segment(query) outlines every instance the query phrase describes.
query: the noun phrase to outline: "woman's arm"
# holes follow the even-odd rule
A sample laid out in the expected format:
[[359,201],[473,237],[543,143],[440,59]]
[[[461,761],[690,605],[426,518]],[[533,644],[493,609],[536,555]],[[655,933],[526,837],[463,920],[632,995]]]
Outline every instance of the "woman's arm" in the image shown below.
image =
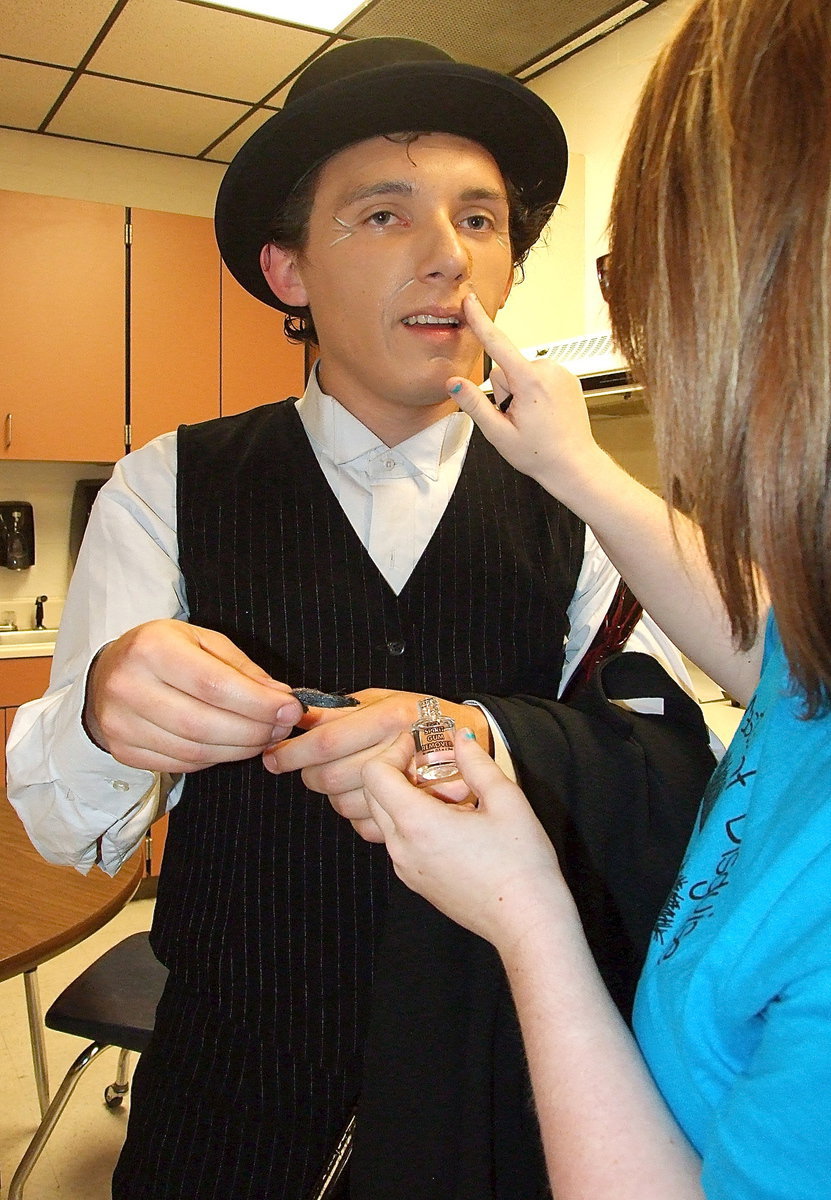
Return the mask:
[[561,875],[555,853],[521,792],[471,739],[457,738],[457,760],[478,805],[447,805],[411,785],[404,774],[412,754],[412,739],[404,734],[387,752],[364,767],[364,785],[399,877],[453,919],[493,943],[502,956],[523,1032],[552,1189],[558,1200],[701,1200],[700,1163],[658,1094],[633,1039],[606,992],[582,934],[579,918]]
[[497,396],[514,395],[506,414],[501,413],[471,381],[453,378],[447,383],[455,399],[504,457],[568,506],[591,527],[604,550],[644,606],[673,642],[731,695],[746,704],[759,679],[763,636],[748,653],[735,650],[726,611],[707,562],[697,526],[679,514],[675,517],[675,537],[666,502],[633,479],[598,446],[594,439],[581,386],[571,373],[553,363],[529,363],[504,334],[497,330],[474,296],[465,300],[465,318],[499,369],[492,374]]

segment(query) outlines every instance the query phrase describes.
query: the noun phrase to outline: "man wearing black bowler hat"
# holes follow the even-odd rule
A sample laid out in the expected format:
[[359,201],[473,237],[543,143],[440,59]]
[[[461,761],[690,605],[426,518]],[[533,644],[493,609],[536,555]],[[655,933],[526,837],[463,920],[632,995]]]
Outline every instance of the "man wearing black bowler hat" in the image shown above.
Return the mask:
[[[154,950],[171,971],[152,1044],[137,1068],[128,1138],[113,1184],[116,1199],[245,1197],[306,1200],[357,1103],[352,1194],[362,1200],[537,1197],[546,1187],[516,1028],[499,967],[487,949],[396,884],[362,798],[359,766],[417,716],[416,700],[428,692],[496,754],[512,757],[526,789],[552,811],[551,832],[589,884],[575,887],[610,987],[626,1008],[647,935],[686,842],[694,797],[711,764],[705,738],[665,723],[667,761],[697,760],[688,806],[663,826],[650,811],[643,820],[646,855],[604,875],[613,833],[600,817],[610,780],[629,798],[653,767],[632,768],[630,732],[556,702],[563,682],[601,623],[618,581],[581,522],[493,452],[451,400],[445,382],[474,368],[480,349],[465,324],[461,300],[473,290],[492,316],[508,297],[515,269],[541,232],[561,193],[568,161],[562,127],[544,103],[513,80],[454,61],[430,45],[398,39],[372,39],[340,47],[312,63],[295,82],[284,108],[248,141],[228,168],[216,203],[216,234],[225,263],[248,291],[285,313],[288,334],[318,344],[320,359],[303,398],[180,430],[127,457],[100,496],[67,603],[50,694],[30,707],[12,747],[11,794],[46,856],[114,870],[156,812],[152,782],[161,777],[171,816],[152,934]],[[288,688],[302,684],[357,696],[356,708],[304,713]],[[575,832],[564,816],[561,797],[589,820]],[[643,623],[640,647],[660,637]]]

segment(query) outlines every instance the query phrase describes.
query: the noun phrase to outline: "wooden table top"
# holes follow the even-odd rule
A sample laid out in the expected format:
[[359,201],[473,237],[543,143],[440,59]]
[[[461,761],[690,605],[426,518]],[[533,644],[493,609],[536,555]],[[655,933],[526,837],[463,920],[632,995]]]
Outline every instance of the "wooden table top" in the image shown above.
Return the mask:
[[142,878],[144,867],[143,851],[139,849],[113,878],[95,866],[86,877],[71,867],[54,865],[45,861],[33,847],[19,819],[8,801],[5,790],[0,787],[0,981],[30,970],[81,941],[107,923],[133,896]]

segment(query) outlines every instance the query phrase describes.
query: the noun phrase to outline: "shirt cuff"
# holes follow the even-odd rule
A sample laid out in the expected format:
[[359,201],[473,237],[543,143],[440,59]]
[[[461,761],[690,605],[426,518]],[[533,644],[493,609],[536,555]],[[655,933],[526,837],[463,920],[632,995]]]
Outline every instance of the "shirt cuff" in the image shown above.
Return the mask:
[[467,700],[462,703],[478,708],[483,714],[488,723],[493,742],[493,757],[495,762],[511,782],[517,783],[517,777],[512,758],[504,734],[496,721],[486,708],[477,701]]
[[[40,853],[50,861],[66,862],[85,872],[96,864],[113,875],[134,852],[160,807],[159,777],[155,772],[124,766],[92,742],[81,725],[86,692],[86,673],[65,689],[44,698],[30,716],[23,706],[15,732],[20,740],[40,736],[40,761],[47,764],[47,779],[36,782],[25,779],[24,762],[20,762],[20,794],[29,791],[36,816],[27,826],[30,836]],[[44,799],[39,804],[33,793],[42,792]]]

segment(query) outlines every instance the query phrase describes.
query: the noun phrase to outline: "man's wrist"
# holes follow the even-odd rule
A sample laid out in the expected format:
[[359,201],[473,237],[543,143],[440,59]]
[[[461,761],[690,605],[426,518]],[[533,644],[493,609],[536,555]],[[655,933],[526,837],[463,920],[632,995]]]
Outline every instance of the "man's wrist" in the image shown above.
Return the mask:
[[463,711],[457,723],[459,727],[465,727],[470,728],[479,744],[492,758],[494,753],[494,741],[491,726],[486,713],[478,703],[472,702],[463,702]]
[[92,696],[94,688],[94,676],[99,659],[106,646],[100,648],[93,658],[87,671],[84,702],[81,714],[81,724],[87,736],[94,745],[105,753],[109,753],[107,740],[95,716]]

